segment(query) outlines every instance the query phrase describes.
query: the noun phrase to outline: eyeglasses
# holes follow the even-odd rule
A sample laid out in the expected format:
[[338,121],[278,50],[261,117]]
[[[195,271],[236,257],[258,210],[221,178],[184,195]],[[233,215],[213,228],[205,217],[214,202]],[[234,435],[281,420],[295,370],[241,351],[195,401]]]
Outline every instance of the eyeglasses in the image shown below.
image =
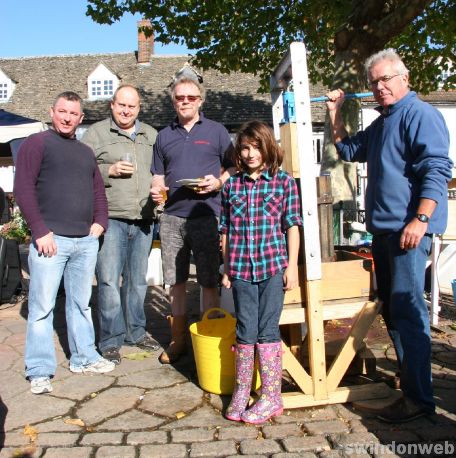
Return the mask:
[[393,75],[385,75],[375,80],[370,81],[369,84],[372,86],[377,86],[379,82],[386,83],[387,83],[394,78],[398,76],[400,76],[400,74],[397,74]]
[[194,102],[199,99],[201,99],[201,96],[197,95],[178,95],[174,96],[175,100],[179,102],[183,102],[186,98],[189,102]]

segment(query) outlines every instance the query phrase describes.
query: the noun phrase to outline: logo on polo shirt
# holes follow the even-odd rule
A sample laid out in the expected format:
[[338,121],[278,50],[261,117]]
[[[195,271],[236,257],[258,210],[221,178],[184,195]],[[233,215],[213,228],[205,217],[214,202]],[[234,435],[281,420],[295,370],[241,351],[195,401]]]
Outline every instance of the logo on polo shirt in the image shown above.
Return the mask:
[[194,144],[199,144],[210,145],[210,142],[206,140],[196,140],[195,139]]

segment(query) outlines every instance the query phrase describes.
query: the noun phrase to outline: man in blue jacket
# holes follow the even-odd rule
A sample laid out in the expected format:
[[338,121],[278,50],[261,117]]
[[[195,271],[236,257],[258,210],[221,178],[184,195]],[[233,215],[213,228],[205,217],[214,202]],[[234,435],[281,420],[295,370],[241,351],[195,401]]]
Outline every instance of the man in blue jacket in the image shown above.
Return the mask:
[[447,222],[447,184],[451,177],[452,162],[449,158],[449,134],[442,115],[430,105],[421,101],[414,92],[409,90],[409,73],[403,62],[393,49],[387,49],[371,56],[365,63],[367,78],[379,107],[380,116],[367,128],[353,136],[349,136],[342,120],[341,107],[344,101],[344,92],[340,89],[329,92],[327,105],[333,141],[341,158],[346,161],[368,162],[368,183],[366,191],[366,229],[373,234],[372,250],[375,267],[379,298],[383,303],[383,315],[390,336],[394,344],[400,373],[400,385],[404,396],[380,413],[379,418],[390,423],[406,422],[434,412],[431,366],[431,341],[428,309],[423,297],[426,261],[430,253],[432,233],[444,233]]

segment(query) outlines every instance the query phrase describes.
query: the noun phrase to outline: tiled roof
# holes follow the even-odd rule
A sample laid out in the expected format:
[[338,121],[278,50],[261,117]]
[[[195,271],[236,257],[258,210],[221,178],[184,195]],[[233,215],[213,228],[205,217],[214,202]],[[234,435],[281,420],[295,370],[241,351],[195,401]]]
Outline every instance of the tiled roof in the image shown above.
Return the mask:
[[[88,99],[87,88],[87,77],[101,62],[120,78],[122,83],[129,83],[139,88],[143,97],[141,120],[158,128],[165,126],[174,118],[174,111],[166,89],[173,76],[188,60],[188,56],[168,56],[152,55],[150,65],[137,65],[136,52],[122,53],[33,57],[0,59],[0,68],[17,83],[11,100],[1,106],[5,110],[46,122],[50,121],[48,111],[56,95],[65,90],[71,90],[80,94],[84,99]],[[270,94],[258,94],[259,78],[252,74],[238,73],[222,74],[214,70],[199,71],[203,76],[207,94],[204,110],[206,116],[222,123],[233,131],[243,122],[255,117],[272,124],[272,112]],[[109,116],[109,101],[91,101],[87,100],[84,107],[85,123],[92,123]],[[314,122],[324,122],[324,104],[312,104]],[[312,95],[319,95],[324,91],[315,85],[311,90]]]
[[[80,94],[84,99],[88,99],[87,86],[87,77],[101,62],[121,79],[121,83],[129,83],[139,88],[143,99],[140,119],[158,128],[168,125],[174,117],[174,112],[167,90],[173,76],[189,60],[188,56],[175,56],[153,55],[148,65],[137,64],[136,52],[123,53],[97,54],[10,58],[0,58],[0,69],[16,83],[15,91],[9,102],[0,105],[5,110],[45,122],[49,122],[49,109],[56,95],[65,90],[72,90]],[[272,124],[272,111],[270,95],[258,93],[259,83],[258,77],[252,74],[239,73],[223,74],[214,70],[199,71],[203,76],[207,94],[204,110],[206,116],[222,123],[231,131],[235,131],[242,122],[255,118]],[[92,123],[109,116],[109,104],[107,100],[92,101],[86,100],[84,108],[85,116],[84,123]],[[456,103],[456,91],[445,92],[437,91],[422,98],[436,105]],[[323,123],[325,115],[325,103],[312,103],[312,123]],[[311,97],[322,95],[327,91],[320,83],[310,87]],[[373,99],[364,99],[363,104],[369,105],[374,103]]]

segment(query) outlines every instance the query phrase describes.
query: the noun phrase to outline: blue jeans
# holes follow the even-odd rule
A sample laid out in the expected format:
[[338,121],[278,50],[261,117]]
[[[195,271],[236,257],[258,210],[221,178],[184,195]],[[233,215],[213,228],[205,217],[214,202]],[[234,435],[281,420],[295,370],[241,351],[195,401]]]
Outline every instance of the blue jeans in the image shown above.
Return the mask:
[[279,322],[283,306],[284,297],[283,282],[283,273],[279,273],[261,282],[249,282],[237,279],[232,279],[233,296],[237,321],[236,326],[236,339],[238,343],[243,344],[269,343],[280,342]]
[[[98,289],[98,313],[100,333],[99,342],[99,348],[102,352],[110,348],[120,348],[124,343],[133,344],[145,336],[146,319],[144,308],[144,301],[147,289],[146,277],[148,262],[148,258],[151,248],[153,232],[153,226],[150,222],[109,219],[109,228],[101,239],[96,270]],[[122,288],[120,288],[120,281],[122,277]]]
[[383,301],[383,309],[382,313],[390,336],[394,344],[401,376],[401,388],[404,394],[422,407],[431,412],[435,410],[435,404],[433,398],[431,363],[431,342],[429,312],[423,295],[424,287],[426,262],[431,250],[431,237],[428,233],[423,237],[418,247],[411,250],[402,250],[399,245],[400,232],[378,235],[374,235],[372,249],[377,282],[379,299]]
[[71,353],[70,364],[76,366],[84,366],[97,361],[100,357],[96,350],[93,323],[89,303],[92,292],[92,287],[99,243],[97,238],[90,236],[78,238],[73,238],[54,235],[54,239],[57,246],[57,255],[50,257],[39,256],[34,244],[30,245],[28,261],[30,272],[30,281],[28,303],[28,317],[25,356],[26,376],[30,378],[54,376],[56,367],[53,325],[53,313],[57,294],[62,276],[64,277],[66,296],[66,303],[65,307],[69,348]]

